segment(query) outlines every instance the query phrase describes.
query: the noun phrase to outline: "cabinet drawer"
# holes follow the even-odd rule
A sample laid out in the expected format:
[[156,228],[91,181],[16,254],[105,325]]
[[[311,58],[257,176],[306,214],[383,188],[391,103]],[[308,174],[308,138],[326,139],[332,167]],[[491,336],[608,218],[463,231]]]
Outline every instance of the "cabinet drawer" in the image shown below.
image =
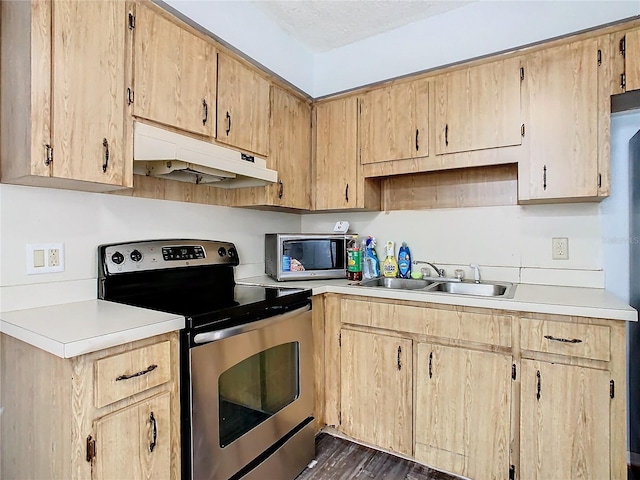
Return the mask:
[[358,300],[346,299],[342,302],[341,318],[343,323],[348,323],[398,331],[501,346],[511,347],[511,317],[493,314],[489,309],[486,313],[438,309],[433,308],[370,302]]
[[610,328],[606,326],[569,323],[554,321],[547,321],[532,319],[521,319],[521,349],[526,350],[565,355],[605,361],[610,361]]
[[96,407],[100,408],[135,394],[167,382],[171,379],[171,356],[170,341],[165,341],[160,343],[141,348],[95,361],[95,374],[94,387],[95,395],[94,402]]

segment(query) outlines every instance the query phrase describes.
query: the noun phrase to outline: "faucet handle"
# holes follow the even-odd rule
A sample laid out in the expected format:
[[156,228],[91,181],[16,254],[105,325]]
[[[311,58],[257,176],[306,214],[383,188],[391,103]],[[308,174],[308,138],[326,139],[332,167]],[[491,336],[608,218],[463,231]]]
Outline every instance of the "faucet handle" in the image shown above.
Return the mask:
[[464,280],[465,276],[464,270],[460,269],[455,269],[454,272],[454,277],[459,280],[461,281]]

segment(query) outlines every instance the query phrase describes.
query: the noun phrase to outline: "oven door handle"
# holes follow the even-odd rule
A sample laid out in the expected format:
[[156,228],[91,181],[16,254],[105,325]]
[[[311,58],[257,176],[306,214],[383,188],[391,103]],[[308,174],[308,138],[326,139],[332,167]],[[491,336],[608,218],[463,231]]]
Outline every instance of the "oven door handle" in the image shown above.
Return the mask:
[[228,328],[220,330],[196,334],[193,339],[194,343],[199,345],[216,341],[240,334],[270,326],[273,324],[283,321],[311,310],[311,305],[309,304],[303,307],[283,314],[279,314],[265,319]]

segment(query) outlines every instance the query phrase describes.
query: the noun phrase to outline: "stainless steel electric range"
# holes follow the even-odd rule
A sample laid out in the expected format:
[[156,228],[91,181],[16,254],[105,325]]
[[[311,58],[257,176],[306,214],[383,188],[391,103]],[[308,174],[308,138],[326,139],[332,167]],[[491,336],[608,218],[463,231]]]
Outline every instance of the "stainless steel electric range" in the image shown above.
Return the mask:
[[181,381],[182,477],[198,480],[259,479],[294,479],[314,457],[312,343],[310,290],[291,288],[235,285],[234,268],[239,263],[237,251],[233,243],[207,240],[152,240],[98,246],[98,296],[102,299],[185,316],[186,327],[181,333]]

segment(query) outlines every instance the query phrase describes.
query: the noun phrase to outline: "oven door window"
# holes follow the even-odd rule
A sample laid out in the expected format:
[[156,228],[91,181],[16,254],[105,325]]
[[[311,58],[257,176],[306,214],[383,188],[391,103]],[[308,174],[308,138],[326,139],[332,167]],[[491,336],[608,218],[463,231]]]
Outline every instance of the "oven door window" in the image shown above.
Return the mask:
[[324,240],[295,240],[283,242],[283,255],[287,260],[286,265],[283,261],[283,271],[327,270],[345,269],[345,247],[344,240],[332,239]]
[[299,342],[291,342],[267,349],[246,359],[230,368],[221,374],[218,381],[219,401],[219,441],[222,449],[234,441],[275,414],[298,398],[300,391],[299,366]]

